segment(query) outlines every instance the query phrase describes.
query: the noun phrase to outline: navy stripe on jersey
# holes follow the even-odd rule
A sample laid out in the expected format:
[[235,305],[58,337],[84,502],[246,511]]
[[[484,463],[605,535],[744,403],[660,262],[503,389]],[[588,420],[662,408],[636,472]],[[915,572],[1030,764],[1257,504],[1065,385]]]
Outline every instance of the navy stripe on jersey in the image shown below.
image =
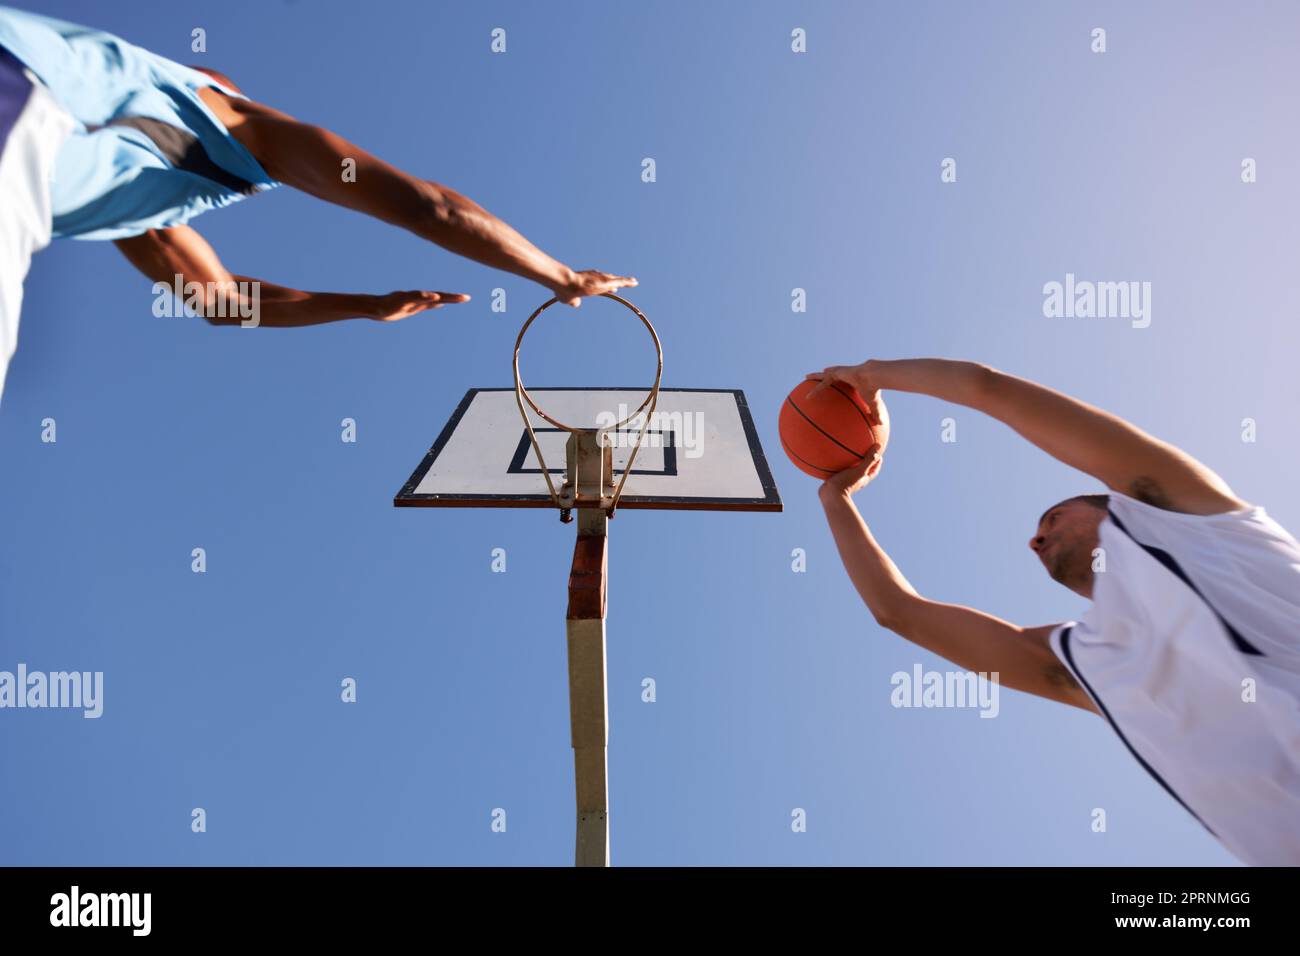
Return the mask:
[[1117,528],[1175,575],[1209,607],[1226,631],[1238,651],[1244,654],[1259,656],[1266,656],[1251,644],[1223,617],[1194,584],[1172,556],[1167,552],[1159,548],[1144,544],[1136,539],[1127,529],[1113,511],[1108,511],[1108,515]]
[[1073,627],[1066,627],[1061,632],[1060,643],[1068,664],[1072,672],[1095,702],[1103,715],[1121,741],[1144,769],[1190,814],[1208,831],[1217,838],[1217,834],[1191,809],[1164,779],[1138,752],[1129,741],[1100,698],[1078,668],[1074,659],[1069,640]]

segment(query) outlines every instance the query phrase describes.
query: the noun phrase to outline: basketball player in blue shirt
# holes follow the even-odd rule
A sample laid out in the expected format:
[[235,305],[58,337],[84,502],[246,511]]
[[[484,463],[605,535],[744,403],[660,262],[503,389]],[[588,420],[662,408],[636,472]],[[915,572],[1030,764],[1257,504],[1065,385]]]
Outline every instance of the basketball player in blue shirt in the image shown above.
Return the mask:
[[[148,277],[167,286],[203,290],[193,305],[215,324],[241,324],[254,304],[259,326],[301,326],[352,318],[394,320],[469,298],[464,294],[418,290],[375,295],[308,292],[232,273],[187,221],[282,183],[397,226],[457,254],[540,283],[569,305],[578,306],[582,298],[637,284],[634,279],[596,271],[575,271],[543,252],[507,224],[447,186],[407,174],[330,131],[302,122],[244,96],[232,80],[214,71],[187,68],[106,33],[0,5],[0,387],[16,344],[22,285],[32,254],[57,237],[110,240]],[[355,177],[343,178],[344,160],[355,161]]]

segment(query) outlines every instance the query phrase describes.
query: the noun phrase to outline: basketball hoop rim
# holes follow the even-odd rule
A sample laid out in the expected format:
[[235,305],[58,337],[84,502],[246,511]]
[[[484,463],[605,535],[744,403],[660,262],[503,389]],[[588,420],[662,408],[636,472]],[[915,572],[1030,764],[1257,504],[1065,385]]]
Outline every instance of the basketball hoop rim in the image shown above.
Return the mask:
[[[602,293],[601,297],[609,298],[624,305],[638,317],[649,333],[655,346],[657,355],[657,367],[654,382],[646,398],[631,414],[600,431],[617,431],[635,418],[648,407],[653,408],[660,388],[663,371],[663,351],[660,339],[651,322],[635,305],[618,295],[609,292]],[[519,358],[523,340],[532,323],[548,308],[560,301],[557,297],[553,297],[536,309],[524,323],[517,337],[513,354],[513,373],[516,393],[545,421],[567,432],[573,433],[592,430],[566,424],[550,416],[533,400],[522,380],[519,368]]]

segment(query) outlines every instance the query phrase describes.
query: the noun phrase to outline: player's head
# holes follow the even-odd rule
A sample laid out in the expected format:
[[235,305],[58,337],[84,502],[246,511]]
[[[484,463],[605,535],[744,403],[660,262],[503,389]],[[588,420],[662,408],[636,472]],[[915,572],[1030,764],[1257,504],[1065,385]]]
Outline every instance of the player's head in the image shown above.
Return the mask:
[[1107,494],[1079,495],[1062,501],[1043,512],[1029,545],[1055,581],[1083,595],[1090,596],[1093,578],[1092,566],[1094,549],[1098,547],[1100,523],[1107,513],[1109,502]]

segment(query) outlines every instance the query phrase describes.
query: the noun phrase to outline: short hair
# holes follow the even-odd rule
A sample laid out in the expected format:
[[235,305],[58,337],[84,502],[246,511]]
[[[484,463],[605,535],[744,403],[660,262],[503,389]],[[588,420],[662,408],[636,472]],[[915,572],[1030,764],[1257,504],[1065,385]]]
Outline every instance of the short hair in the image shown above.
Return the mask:
[[1075,496],[1063,500],[1048,508],[1039,518],[1039,524],[1053,510],[1067,504],[1074,503],[1082,503],[1103,511],[1109,511],[1109,494],[1088,494]]

